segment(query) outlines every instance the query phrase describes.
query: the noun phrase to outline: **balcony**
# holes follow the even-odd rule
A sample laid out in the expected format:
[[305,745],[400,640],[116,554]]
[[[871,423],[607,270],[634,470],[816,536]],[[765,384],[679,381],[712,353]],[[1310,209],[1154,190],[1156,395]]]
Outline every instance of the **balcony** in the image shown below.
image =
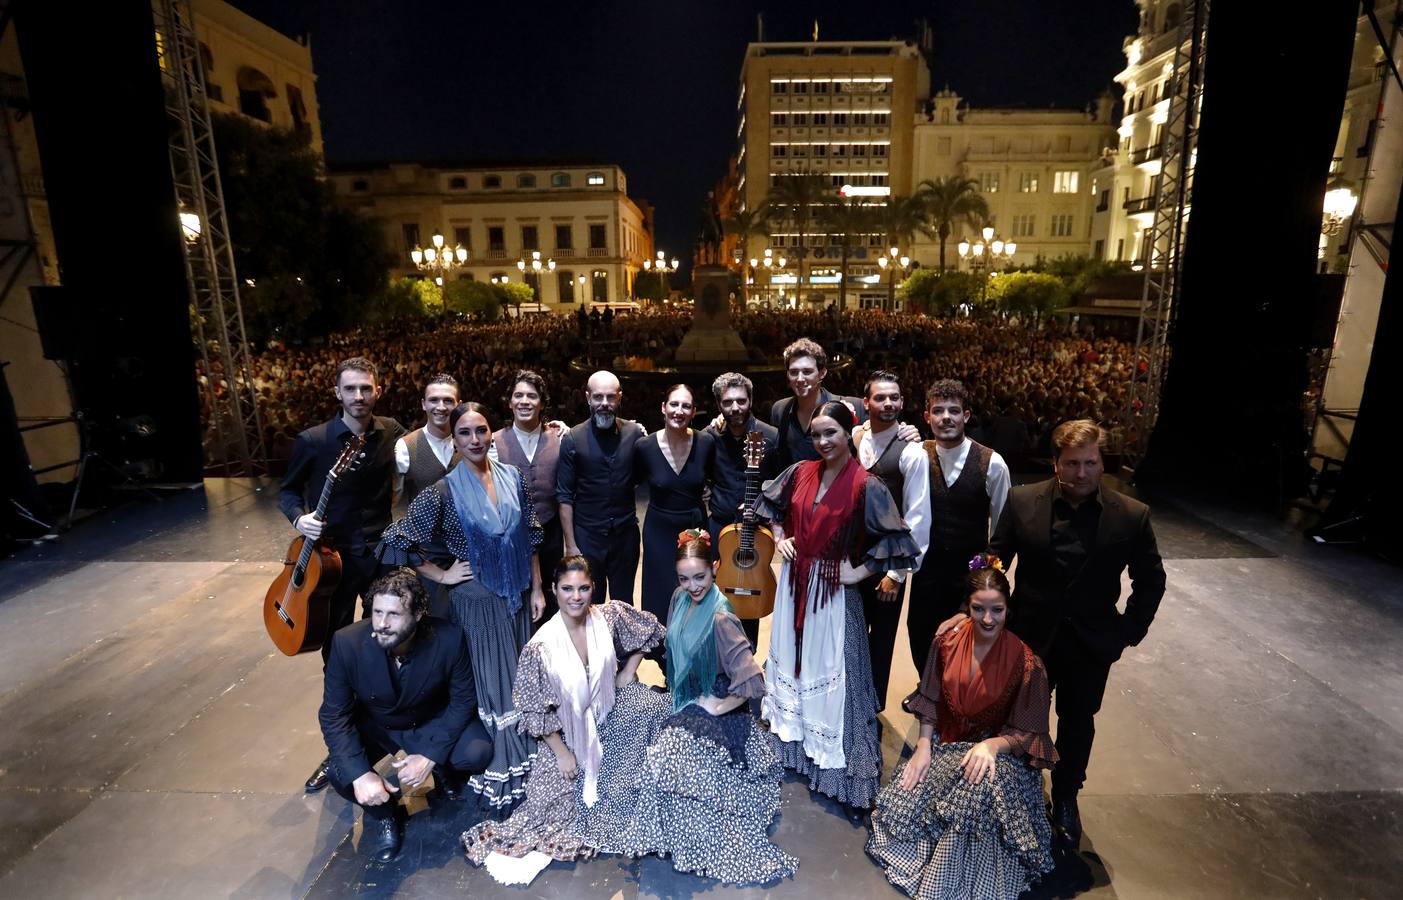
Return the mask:
[[1097,205],[1095,209],[1096,212],[1106,212],[1109,208],[1109,198],[1103,198]]
[[557,247],[553,250],[552,257],[556,259],[570,259],[576,257],[577,253],[575,249],[571,247]]
[[502,247],[492,247],[487,252],[487,259],[505,259],[507,256],[507,251]]
[[1161,149],[1160,145],[1156,144],[1134,151],[1130,154],[1130,163],[1133,165],[1139,165],[1143,163],[1159,159],[1161,156]]
[[1132,215],[1140,213],[1151,212],[1157,208],[1157,196],[1142,197],[1144,198],[1131,199],[1124,202],[1124,208],[1127,214]]
[[591,258],[602,257],[608,257],[608,247],[590,247],[587,251],[587,256]]

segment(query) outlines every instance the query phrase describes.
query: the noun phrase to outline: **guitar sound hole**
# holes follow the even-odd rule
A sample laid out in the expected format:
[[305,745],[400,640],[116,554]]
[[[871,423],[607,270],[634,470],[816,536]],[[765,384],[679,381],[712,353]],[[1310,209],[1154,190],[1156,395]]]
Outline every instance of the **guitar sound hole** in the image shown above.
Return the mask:
[[733,554],[733,562],[738,568],[747,569],[755,566],[758,561],[758,555],[756,551],[752,550],[740,549]]

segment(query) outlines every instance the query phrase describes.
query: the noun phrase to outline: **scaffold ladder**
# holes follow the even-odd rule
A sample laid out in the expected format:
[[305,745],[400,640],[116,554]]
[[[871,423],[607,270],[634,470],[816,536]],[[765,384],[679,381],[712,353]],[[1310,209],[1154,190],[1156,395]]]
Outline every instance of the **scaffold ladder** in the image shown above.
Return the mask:
[[1184,5],[1173,59],[1170,98],[1161,135],[1160,155],[1161,167],[1156,184],[1154,218],[1145,239],[1145,270],[1130,390],[1123,415],[1128,438],[1125,449],[1132,461],[1142,458],[1158,415],[1170,334],[1181,291],[1185,238],[1188,225],[1204,79],[1209,0],[1191,0]]
[[172,173],[185,236],[185,263],[194,314],[193,323],[205,379],[201,385],[204,412],[208,419],[206,438],[206,467],[234,476],[254,476],[267,472],[267,461],[234,260],[217,161],[205,79],[189,0],[153,0],[159,62],[165,89],[166,109],[172,125],[169,153]]

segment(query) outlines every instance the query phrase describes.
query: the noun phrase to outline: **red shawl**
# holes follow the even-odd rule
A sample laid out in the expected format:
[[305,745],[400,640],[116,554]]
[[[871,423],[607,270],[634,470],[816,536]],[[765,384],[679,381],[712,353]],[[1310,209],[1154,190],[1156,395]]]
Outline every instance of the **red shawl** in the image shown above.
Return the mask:
[[848,551],[849,523],[854,514],[864,514],[863,501],[867,473],[855,458],[851,458],[835,478],[821,500],[815,505],[824,468],[823,461],[806,461],[795,466],[787,514],[784,524],[785,532],[794,539],[796,556],[790,568],[795,610],[795,677],[800,674],[802,657],[802,632],[807,610],[811,574],[816,567],[823,589],[819,606],[826,605],[829,595],[838,588],[841,562]]
[[941,695],[951,711],[963,721],[975,720],[979,714],[1001,699],[1010,680],[1016,676],[1021,676],[1023,667],[1023,647],[1006,629],[1000,633],[980,664],[974,667],[974,622],[968,627],[962,628],[954,638],[949,657],[941,677]]

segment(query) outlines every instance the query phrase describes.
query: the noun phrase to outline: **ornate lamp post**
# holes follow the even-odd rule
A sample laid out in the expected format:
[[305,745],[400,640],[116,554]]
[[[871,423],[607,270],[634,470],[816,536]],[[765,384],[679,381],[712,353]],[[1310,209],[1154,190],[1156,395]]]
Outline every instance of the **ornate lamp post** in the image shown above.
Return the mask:
[[972,243],[967,240],[961,240],[957,246],[960,258],[969,262],[970,267],[978,270],[982,273],[980,303],[986,298],[989,277],[995,266],[1005,265],[1011,262],[1017,246],[1016,242],[1006,242],[995,237],[995,228],[986,225],[981,232],[982,240]]
[[532,251],[530,260],[524,258],[517,260],[517,267],[523,274],[523,280],[529,281],[526,277],[528,270],[535,280],[535,300],[539,303],[543,297],[544,292],[541,278],[544,272],[553,272],[556,267],[556,262],[551,257],[542,261],[542,255],[540,251]]
[[656,261],[646,258],[643,263],[644,270],[654,272],[659,278],[663,290],[664,300],[670,292],[670,284],[667,277],[670,273],[676,272],[679,266],[679,260],[675,258],[669,262],[664,251],[658,250],[656,256]]
[[887,308],[894,310],[894,285],[898,270],[904,274],[911,266],[911,258],[906,255],[899,255],[899,247],[893,246],[888,249],[888,256],[879,256],[877,260],[880,269],[885,270],[890,269]]
[[[777,284],[774,280],[778,271],[781,276],[788,260],[783,255],[775,256],[772,249],[768,248],[764,250],[762,263],[769,272],[769,276],[772,285]],[[777,288],[778,294],[776,302],[777,306],[783,306],[783,283],[778,283]]]
[[430,248],[422,248],[416,245],[410,252],[411,259],[420,270],[430,274],[439,286],[443,286],[446,276],[466,263],[468,256],[468,251],[460,245],[456,244],[451,248],[445,247],[445,239],[442,233],[436,232],[432,236]]

